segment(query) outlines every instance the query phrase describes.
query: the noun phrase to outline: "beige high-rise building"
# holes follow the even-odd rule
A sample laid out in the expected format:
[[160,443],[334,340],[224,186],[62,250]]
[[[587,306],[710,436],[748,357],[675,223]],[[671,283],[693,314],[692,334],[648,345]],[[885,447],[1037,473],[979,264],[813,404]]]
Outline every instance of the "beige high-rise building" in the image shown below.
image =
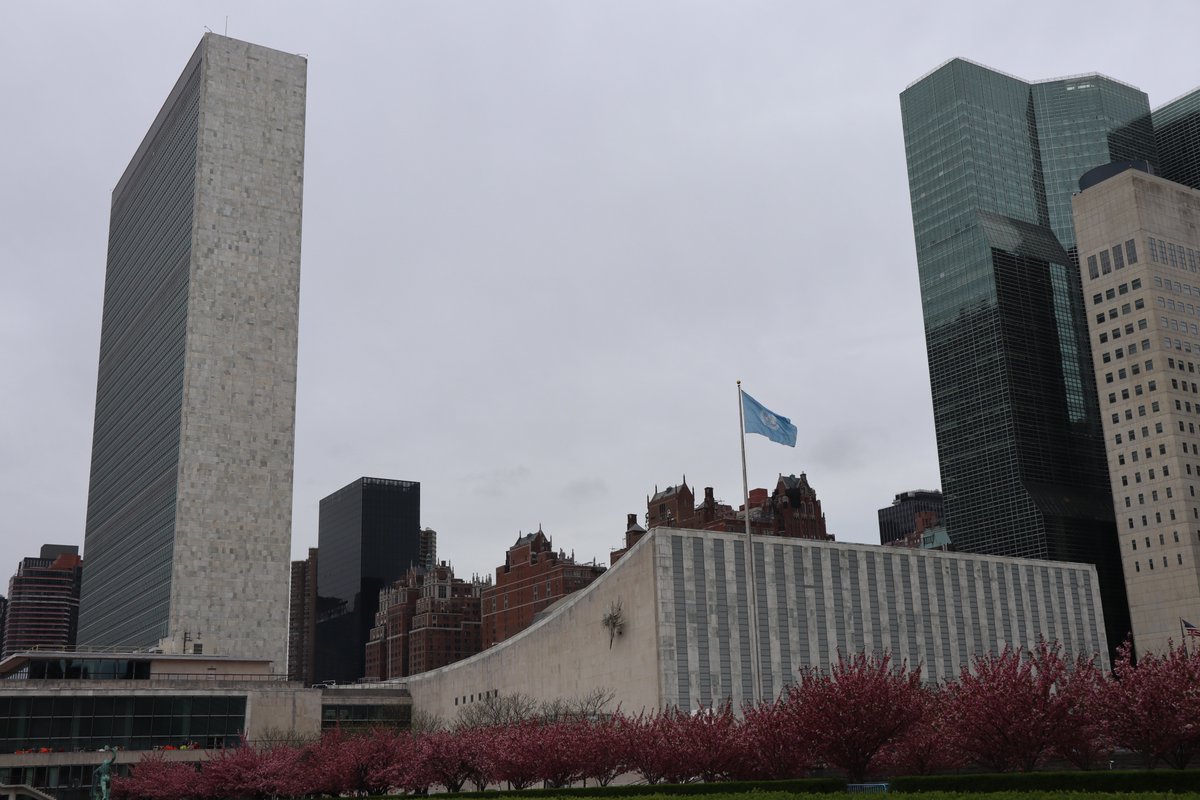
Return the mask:
[[1182,641],[1184,621],[1200,624],[1200,296],[1200,191],[1152,175],[1134,163],[1097,168],[1083,176],[1073,206],[1084,296],[1136,651],[1163,651],[1169,640]]
[[306,83],[305,58],[209,33],[202,39],[113,191],[97,386],[95,419],[78,632],[80,645],[150,647],[164,640],[192,652],[271,661],[279,673],[286,669]]

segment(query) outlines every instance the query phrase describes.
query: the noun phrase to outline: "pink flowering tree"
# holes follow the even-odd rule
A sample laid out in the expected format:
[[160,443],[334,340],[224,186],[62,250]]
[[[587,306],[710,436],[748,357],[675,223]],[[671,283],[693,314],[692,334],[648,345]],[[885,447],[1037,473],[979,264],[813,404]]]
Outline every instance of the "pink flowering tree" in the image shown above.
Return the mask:
[[1111,720],[1106,704],[1110,689],[1110,676],[1099,667],[1095,657],[1086,658],[1081,655],[1076,658],[1074,665],[1060,677],[1056,690],[1055,702],[1061,705],[1065,722],[1055,730],[1052,742],[1052,751],[1081,770],[1089,770],[1107,762],[1114,749]]
[[809,773],[819,761],[814,742],[804,727],[803,712],[799,705],[782,700],[746,707],[743,711],[743,720],[734,745],[739,752],[738,767],[734,778],[750,780],[773,780],[802,777]]
[[480,771],[475,754],[476,747],[469,730],[465,729],[456,733],[445,731],[435,731],[420,736],[417,740],[417,757],[422,761],[431,784],[436,784],[445,788],[447,792],[459,792]]
[[542,778],[541,751],[543,736],[542,725],[539,721],[529,720],[512,724],[480,729],[479,743],[484,751],[484,756],[490,768],[490,782],[506,782],[514,789],[519,790],[529,787]]
[[1176,769],[1185,769],[1200,749],[1200,653],[1189,653],[1186,648],[1171,645],[1165,654],[1148,653],[1141,655],[1135,667],[1130,643],[1126,642],[1120,649],[1106,706],[1112,726],[1112,734],[1117,743],[1143,755],[1148,768],[1159,760]]
[[950,693],[936,689],[925,689],[914,697],[914,712],[911,724],[905,734],[897,738],[882,748],[879,755],[879,769],[887,773],[902,775],[927,775],[961,766],[962,757],[952,743],[950,719]]
[[953,742],[970,761],[996,771],[1033,771],[1051,752],[1059,731],[1068,721],[1065,704],[1056,701],[1056,690],[1066,671],[1066,665],[1059,653],[1059,647],[1042,641],[1032,652],[1005,647],[1004,652],[976,658],[972,669],[963,668],[958,684],[950,687]]
[[146,754],[132,769],[127,777],[114,776],[112,784],[113,797],[134,800],[206,800],[207,796],[196,763],[167,761],[161,752],[152,752]]
[[827,673],[815,668],[802,670],[799,683],[789,690],[787,703],[795,706],[797,732],[812,739],[819,755],[830,765],[845,772],[852,781],[863,779],[876,765],[877,756],[883,748],[905,736],[920,711],[919,698],[922,691],[919,668],[910,670],[903,664],[893,666],[889,653],[879,656],[860,653],[846,659],[839,653],[838,663]]
[[577,740],[582,763],[581,779],[594,781],[601,786],[608,786],[617,776],[631,771],[630,760],[631,743],[624,733],[619,719],[615,716],[586,724],[587,728]]
[[241,746],[219,750],[204,764],[198,781],[205,796],[215,798],[234,797],[257,798],[270,798],[299,795],[305,788],[299,780],[297,766],[300,754],[296,749],[285,745],[258,748],[244,741]]

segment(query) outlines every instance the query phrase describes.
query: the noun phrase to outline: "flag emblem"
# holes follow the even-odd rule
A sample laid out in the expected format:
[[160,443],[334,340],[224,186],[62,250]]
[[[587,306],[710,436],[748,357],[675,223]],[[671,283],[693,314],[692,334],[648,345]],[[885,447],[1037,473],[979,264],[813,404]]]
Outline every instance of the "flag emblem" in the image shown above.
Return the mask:
[[1181,618],[1181,625],[1187,637],[1188,636],[1200,636],[1200,628]]
[[744,427],[745,433],[754,433],[765,436],[772,441],[789,446],[794,447],[797,439],[797,428],[788,418],[774,413],[746,393],[742,392]]

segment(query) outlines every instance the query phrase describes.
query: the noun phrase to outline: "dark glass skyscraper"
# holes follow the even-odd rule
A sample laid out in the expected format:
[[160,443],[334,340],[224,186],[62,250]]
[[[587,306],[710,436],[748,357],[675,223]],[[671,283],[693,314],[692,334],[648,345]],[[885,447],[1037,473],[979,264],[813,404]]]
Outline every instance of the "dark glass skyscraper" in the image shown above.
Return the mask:
[[1110,648],[1121,642],[1130,628],[1088,342],[1071,215],[1071,196],[1082,174],[1093,167],[1124,159],[1156,160],[1147,95],[1137,89],[1097,74],[1032,84],[956,58],[915,83],[900,95],[947,529],[960,551],[1094,563],[1098,569]]
[[352,682],[365,675],[364,649],[378,609],[379,591],[399,579],[412,566],[421,566],[420,484],[415,482],[363,477],[321,500],[319,514],[317,576],[316,681]]

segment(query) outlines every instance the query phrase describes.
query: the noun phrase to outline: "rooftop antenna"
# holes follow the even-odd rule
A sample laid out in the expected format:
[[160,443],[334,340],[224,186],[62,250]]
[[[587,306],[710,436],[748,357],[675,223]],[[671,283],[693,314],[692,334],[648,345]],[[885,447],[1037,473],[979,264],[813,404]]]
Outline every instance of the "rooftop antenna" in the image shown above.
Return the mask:
[[225,32],[224,34],[227,38],[228,34],[228,27],[229,17],[230,16],[226,15],[225,20]]

